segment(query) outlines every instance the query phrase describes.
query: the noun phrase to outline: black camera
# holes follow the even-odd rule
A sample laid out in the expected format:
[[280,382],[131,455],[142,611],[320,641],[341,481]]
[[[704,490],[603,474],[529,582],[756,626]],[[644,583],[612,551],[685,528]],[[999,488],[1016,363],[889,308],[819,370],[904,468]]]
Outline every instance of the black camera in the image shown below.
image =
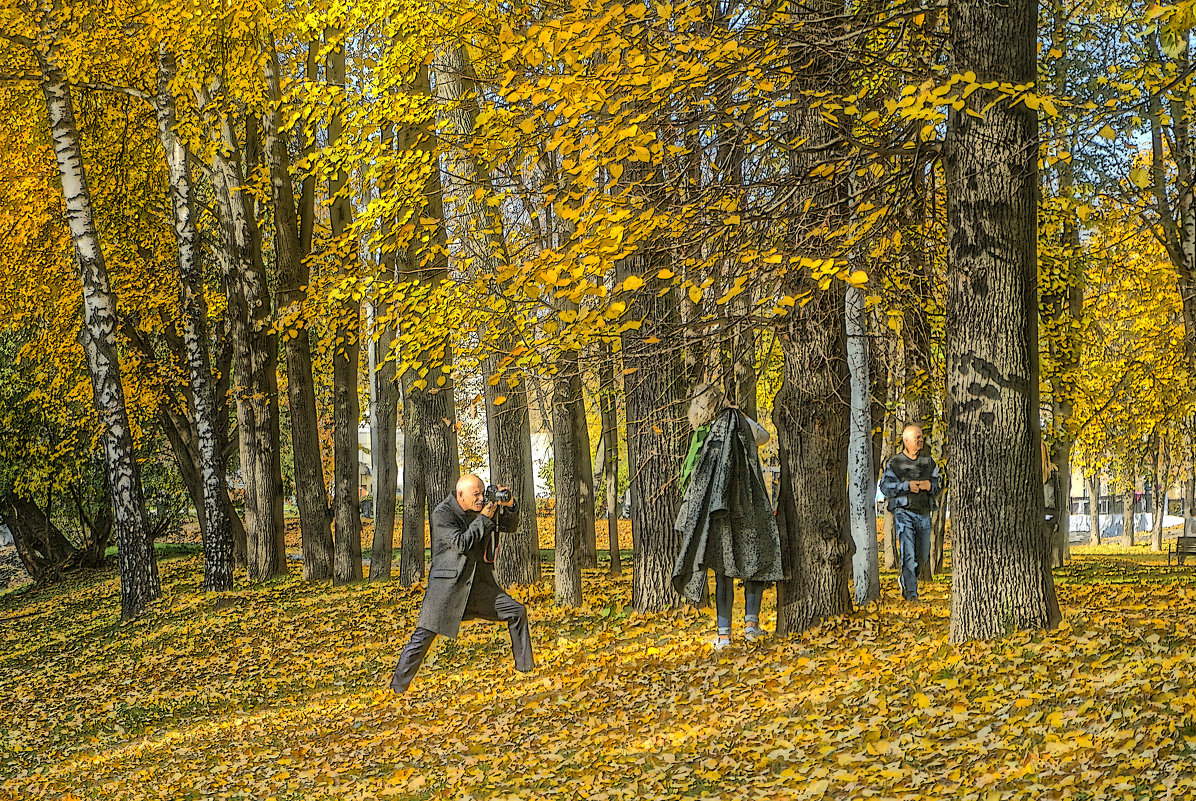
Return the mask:
[[486,488],[485,495],[486,501],[492,503],[504,503],[508,502],[512,499],[512,495],[510,489],[504,488],[498,488],[491,485]]

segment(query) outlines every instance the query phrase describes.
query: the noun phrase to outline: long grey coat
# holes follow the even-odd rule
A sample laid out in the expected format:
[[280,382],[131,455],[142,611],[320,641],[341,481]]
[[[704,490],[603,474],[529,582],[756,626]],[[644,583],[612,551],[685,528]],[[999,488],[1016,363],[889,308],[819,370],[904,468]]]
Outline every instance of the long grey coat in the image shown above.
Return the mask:
[[726,576],[756,581],[775,582],[784,578],[779,531],[764,484],[754,433],[746,417],[736,409],[725,409],[712,423],[692,473],[674,527],[682,535],[682,546],[674,566],[672,581],[674,588],[690,602],[699,603],[704,597],[707,568]]
[[512,532],[517,529],[518,513],[515,507],[500,508],[496,522],[474,511],[463,510],[454,496],[449,496],[433,510],[431,522],[431,568],[426,592],[416,626],[450,637],[456,637],[471,593],[504,594],[494,577],[492,565],[484,559],[488,554],[492,560],[497,539],[495,531]]

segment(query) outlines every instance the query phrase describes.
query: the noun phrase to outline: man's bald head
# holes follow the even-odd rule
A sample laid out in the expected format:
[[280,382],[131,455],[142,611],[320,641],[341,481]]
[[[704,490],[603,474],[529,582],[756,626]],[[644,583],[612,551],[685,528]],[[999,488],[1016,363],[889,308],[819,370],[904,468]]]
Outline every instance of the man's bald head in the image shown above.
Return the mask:
[[904,449],[908,455],[915,455],[921,451],[924,445],[924,435],[921,427],[917,425],[912,424],[904,427],[902,434],[902,438]]
[[471,474],[461,475],[456,484],[456,498],[462,509],[478,511],[483,507],[485,484],[477,475]]

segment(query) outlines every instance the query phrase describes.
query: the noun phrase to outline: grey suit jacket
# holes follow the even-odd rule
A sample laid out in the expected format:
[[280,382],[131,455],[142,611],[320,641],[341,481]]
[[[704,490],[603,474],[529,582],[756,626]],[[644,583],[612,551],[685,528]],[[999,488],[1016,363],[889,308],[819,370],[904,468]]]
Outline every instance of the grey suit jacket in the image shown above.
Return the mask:
[[492,559],[498,531],[511,532],[517,530],[518,516],[517,507],[501,508],[494,521],[477,512],[463,510],[454,496],[450,495],[433,510],[431,522],[431,568],[426,592],[416,626],[456,638],[471,591],[497,593],[502,591],[494,576],[492,565],[485,560]]

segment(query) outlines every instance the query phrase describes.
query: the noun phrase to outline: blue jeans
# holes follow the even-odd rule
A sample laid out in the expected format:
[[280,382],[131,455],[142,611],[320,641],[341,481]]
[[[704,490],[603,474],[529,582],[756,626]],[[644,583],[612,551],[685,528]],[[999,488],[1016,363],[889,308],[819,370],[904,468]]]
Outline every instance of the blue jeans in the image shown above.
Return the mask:
[[914,512],[907,509],[896,509],[894,513],[894,522],[901,555],[901,567],[899,582],[904,600],[918,600],[917,574],[919,565],[925,563],[929,558],[931,543],[931,515]]
[[[734,579],[720,574],[716,574],[715,602],[716,606],[718,631],[719,635],[731,633],[732,613],[734,603]],[[759,625],[761,603],[766,582],[745,581],[745,621]]]

